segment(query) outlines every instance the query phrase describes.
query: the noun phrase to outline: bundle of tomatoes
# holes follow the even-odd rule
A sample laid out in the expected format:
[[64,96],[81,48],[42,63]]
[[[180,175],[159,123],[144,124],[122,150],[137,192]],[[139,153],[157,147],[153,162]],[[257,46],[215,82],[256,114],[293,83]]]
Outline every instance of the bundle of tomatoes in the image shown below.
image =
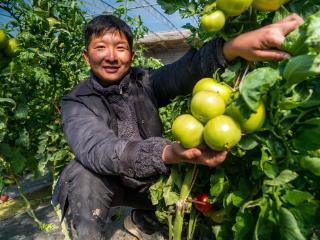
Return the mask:
[[203,14],[201,18],[201,27],[207,32],[215,32],[219,31],[223,28],[228,17],[233,17],[241,15],[244,12],[249,9],[250,6],[260,11],[274,11],[280,8],[282,4],[286,3],[286,0],[217,0],[211,4],[206,5],[204,9]]
[[4,30],[0,29],[0,69],[4,68],[5,67],[11,62],[13,57],[14,57],[16,52],[18,48],[18,43],[17,39],[13,38],[9,38]]
[[232,89],[229,85],[211,78],[203,78],[194,86],[191,101],[190,108],[191,114],[182,114],[175,119],[172,126],[172,132],[174,137],[186,148],[191,148],[196,147],[204,143],[213,150],[218,151],[228,150],[239,142],[243,133],[251,133],[259,130],[263,125],[265,118],[265,107],[262,100],[257,109],[248,116],[242,112],[242,110],[237,103],[237,92]]

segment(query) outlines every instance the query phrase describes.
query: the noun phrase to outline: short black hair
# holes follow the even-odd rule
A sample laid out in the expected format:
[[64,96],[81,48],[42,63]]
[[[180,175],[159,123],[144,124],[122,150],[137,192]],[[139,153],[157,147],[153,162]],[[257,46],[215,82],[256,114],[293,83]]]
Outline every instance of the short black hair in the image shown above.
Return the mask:
[[114,30],[119,31],[119,32],[124,34],[129,44],[130,50],[132,50],[133,44],[133,34],[129,26],[121,19],[115,16],[111,15],[100,15],[90,20],[92,21],[89,21],[84,30],[84,34],[85,46],[87,48],[91,40],[93,35],[97,35],[98,36],[109,30]]

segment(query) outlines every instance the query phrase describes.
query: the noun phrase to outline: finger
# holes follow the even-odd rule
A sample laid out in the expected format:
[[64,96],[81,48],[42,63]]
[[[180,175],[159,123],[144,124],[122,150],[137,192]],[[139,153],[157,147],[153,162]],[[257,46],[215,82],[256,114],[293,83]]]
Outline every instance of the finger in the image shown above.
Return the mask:
[[284,36],[286,35],[298,27],[304,22],[303,19],[299,18],[294,18],[290,19],[286,21],[282,22],[281,27],[280,29]]
[[271,60],[280,61],[288,58],[291,56],[287,53],[279,50],[256,50],[255,52],[257,60]]
[[298,14],[294,13],[292,14],[291,14],[288,16],[284,18],[280,21],[278,22],[283,22],[296,21],[300,23],[301,25],[304,21],[303,18],[301,18]]
[[188,149],[183,152],[183,156],[184,158],[192,160],[193,159],[200,157],[202,153],[199,149],[195,148],[190,148],[192,149]]

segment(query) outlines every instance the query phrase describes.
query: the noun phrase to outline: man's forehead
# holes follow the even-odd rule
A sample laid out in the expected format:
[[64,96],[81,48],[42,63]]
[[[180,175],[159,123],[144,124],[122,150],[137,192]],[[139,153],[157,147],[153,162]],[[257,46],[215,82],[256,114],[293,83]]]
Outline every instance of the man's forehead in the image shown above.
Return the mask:
[[106,35],[110,35],[114,37],[114,36],[119,37],[123,40],[127,42],[128,42],[126,35],[121,31],[117,29],[111,28],[113,29],[105,29],[97,33],[95,33],[91,36],[92,40],[94,38],[101,38],[105,36]]

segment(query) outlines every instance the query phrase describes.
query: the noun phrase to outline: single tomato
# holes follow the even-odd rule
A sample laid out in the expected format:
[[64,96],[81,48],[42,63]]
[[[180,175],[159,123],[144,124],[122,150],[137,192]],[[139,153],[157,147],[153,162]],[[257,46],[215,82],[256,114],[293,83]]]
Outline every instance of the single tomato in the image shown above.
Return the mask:
[[238,16],[240,15],[249,8],[252,3],[252,0],[217,0],[216,2],[217,8],[221,10],[228,16]]
[[180,142],[184,148],[191,148],[196,147],[202,143],[203,126],[201,122],[200,122],[190,114],[182,114],[175,119],[172,125],[172,133],[176,140]]
[[230,149],[240,141],[241,137],[241,129],[238,123],[230,117],[225,115],[220,115],[208,121],[204,128],[203,136],[206,144],[212,149],[218,151],[222,151],[226,149]]
[[8,39],[5,31],[1,29],[0,30],[0,49],[4,49],[7,45],[8,43]]
[[195,202],[194,203],[195,208],[203,214],[205,215],[207,213],[212,209],[213,205],[208,201],[209,199],[209,198],[208,194],[204,193],[200,193],[202,194],[197,194],[195,198],[194,199]]
[[265,121],[266,116],[266,112],[265,107],[263,101],[261,101],[258,106],[257,110],[248,117],[250,118],[245,118],[238,107],[233,104],[229,105],[227,109],[226,110],[226,115],[230,116],[237,121],[240,125],[242,130],[247,133],[252,133],[257,131],[260,130],[263,125]]
[[17,40],[18,39],[12,38],[10,40],[9,38],[8,44],[4,51],[5,51],[5,54],[10,57],[13,57],[15,54],[18,48],[19,44]]
[[60,22],[55,18],[53,17],[48,17],[47,20],[50,27],[52,27]]
[[226,20],[225,14],[220,10],[219,10],[212,11],[214,12],[204,14],[201,18],[201,27],[207,32],[215,32],[219,31],[224,27]]
[[225,101],[226,104],[230,98],[232,94],[233,90],[230,86],[222,82],[217,82],[215,79],[211,78],[203,78],[197,82],[193,89],[193,95],[200,91],[211,91],[219,94]]
[[9,200],[9,196],[6,194],[2,194],[4,195],[0,195],[0,202],[2,202],[3,203],[8,201]]
[[280,8],[282,4],[284,4],[285,1],[283,0],[253,0],[252,6],[256,9],[262,11],[274,11]]
[[226,105],[223,98],[218,94],[213,92],[207,91],[200,91],[193,96],[191,100],[191,107],[190,105],[192,115],[197,119],[203,123],[205,123],[211,119],[215,117],[224,113]]

